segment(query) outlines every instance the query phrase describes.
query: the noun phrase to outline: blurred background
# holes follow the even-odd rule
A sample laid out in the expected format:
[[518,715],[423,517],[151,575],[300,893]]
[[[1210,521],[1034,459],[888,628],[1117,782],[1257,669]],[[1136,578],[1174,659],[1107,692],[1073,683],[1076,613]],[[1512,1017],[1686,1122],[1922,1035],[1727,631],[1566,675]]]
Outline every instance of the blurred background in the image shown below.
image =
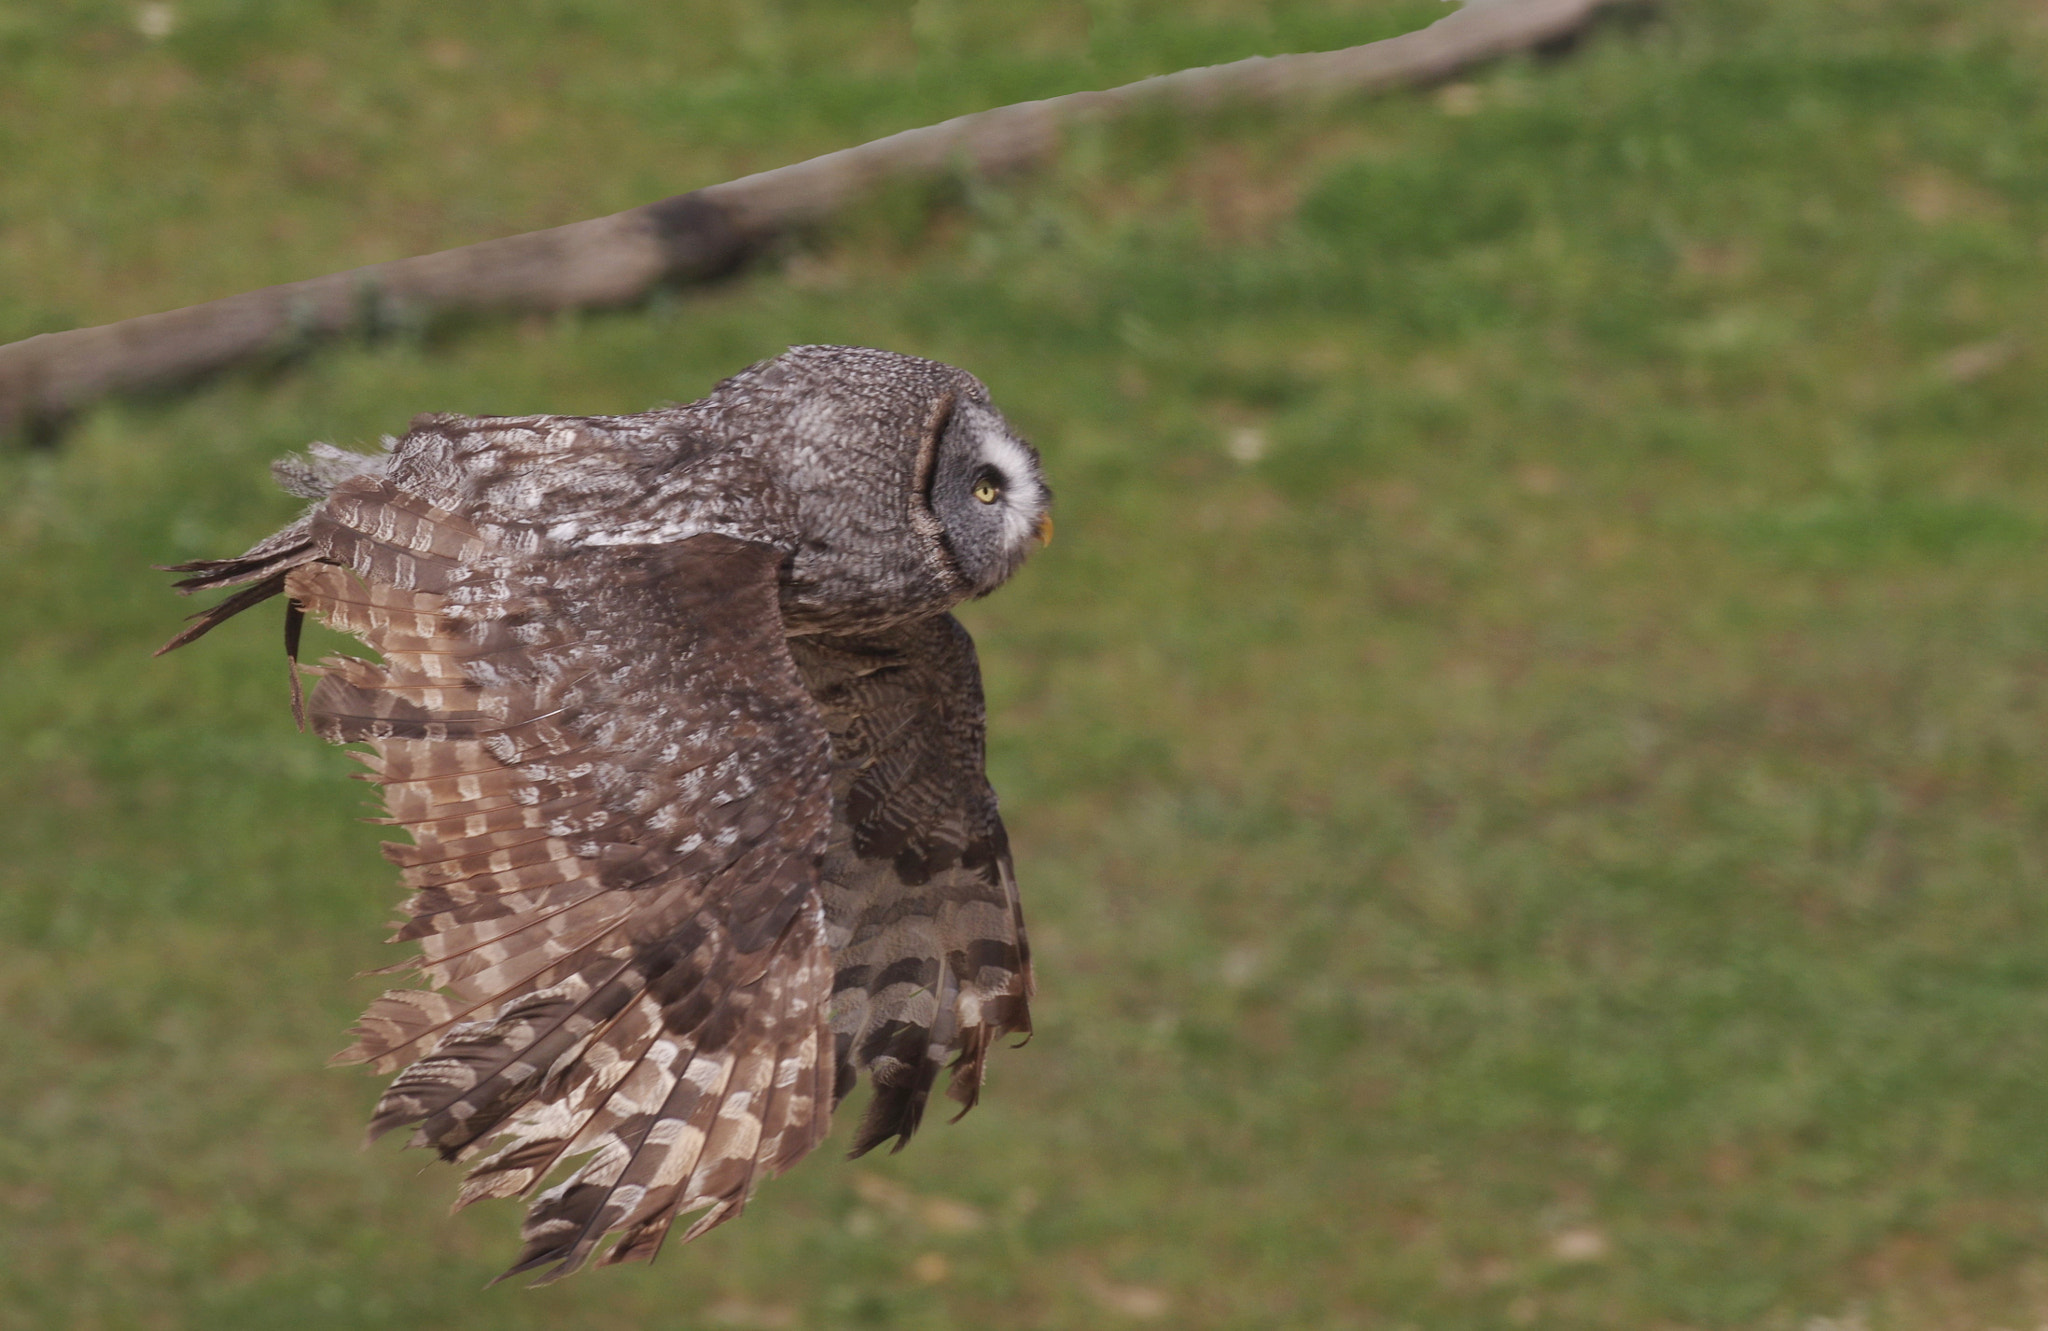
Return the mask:
[[[56,447],[0,455],[0,1326],[32,1328],[1120,1328],[2028,1328],[2048,1319],[2048,452],[2047,10],[2036,0],[1672,0],[1554,57],[1511,60],[1426,92],[1285,111],[1151,117],[1072,135],[1053,169],[897,188],[725,284],[628,310],[394,335],[85,415]],[[275,614],[246,615],[187,653],[148,660],[189,609],[147,565],[236,552],[292,514],[264,464],[315,439],[365,445],[419,412],[624,412],[694,397],[737,368],[808,340],[874,344],[967,366],[1042,449],[1059,494],[1059,542],[966,619],[983,647],[993,751],[1041,964],[1038,1038],[996,1057],[984,1107],[892,1158],[817,1158],[762,1189],[746,1218],[654,1264],[480,1294],[515,1249],[512,1206],[445,1216],[455,1176],[423,1155],[356,1147],[376,1081],[321,1066],[395,954],[378,943],[399,893],[344,755],[292,730]],[[975,109],[1254,54],[1344,46],[1421,26],[1445,12],[1430,0],[916,0],[31,1],[0,5],[0,339],[105,322],[263,285],[593,216]]]

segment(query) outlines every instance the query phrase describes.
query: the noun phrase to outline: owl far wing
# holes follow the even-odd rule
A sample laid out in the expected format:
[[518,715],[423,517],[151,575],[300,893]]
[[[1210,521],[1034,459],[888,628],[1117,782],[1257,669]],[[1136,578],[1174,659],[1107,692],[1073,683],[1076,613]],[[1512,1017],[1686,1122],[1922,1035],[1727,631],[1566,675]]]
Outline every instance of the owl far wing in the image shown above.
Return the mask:
[[1030,1033],[1028,1002],[1032,989],[1029,951],[1007,839],[985,771],[985,715],[974,646],[965,629],[948,613],[868,635],[794,637],[790,648],[832,735],[834,821],[823,873],[827,926],[836,966],[831,1024],[836,1036],[836,1096],[848,1094],[864,1067],[876,1088],[852,1149],[857,1156],[894,1136],[900,1150],[916,1129],[942,1063],[953,1058],[949,1094],[967,1110],[977,1101],[989,1045],[1006,1033]]
[[419,942],[416,966],[436,990],[390,991],[368,1008],[341,1060],[401,1071],[379,1100],[370,1134],[417,1124],[411,1140],[451,1159],[476,1159],[457,1202],[530,1193],[566,1157],[588,1158],[530,1205],[513,1274],[554,1264],[545,1281],[577,1269],[609,1232],[621,1235],[602,1262],[652,1257],[676,1214],[709,1206],[687,1238],[739,1213],[759,1176],[782,1171],[824,1137],[833,1101],[826,1015],[831,973],[816,875],[829,824],[828,738],[787,651],[777,599],[778,548],[714,533],[664,543],[585,545],[452,512],[378,475],[347,479],[311,515],[305,552],[283,575],[292,602],[374,648],[382,662],[331,658],[307,708],[317,732],[337,743],[364,741],[390,817],[414,842],[386,845],[413,892],[395,939]]

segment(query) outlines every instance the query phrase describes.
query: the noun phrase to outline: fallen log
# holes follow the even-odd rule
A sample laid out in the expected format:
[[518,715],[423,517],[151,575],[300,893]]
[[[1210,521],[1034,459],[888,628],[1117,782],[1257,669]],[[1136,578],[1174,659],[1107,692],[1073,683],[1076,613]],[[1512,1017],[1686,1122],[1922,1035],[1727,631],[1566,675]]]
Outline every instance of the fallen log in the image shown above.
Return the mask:
[[444,315],[547,311],[626,304],[660,285],[690,284],[723,274],[774,235],[827,216],[881,182],[963,167],[990,175],[1042,161],[1056,153],[1062,128],[1161,103],[1194,110],[1226,104],[1306,101],[1435,83],[1478,63],[1566,41],[1619,0],[1477,0],[1418,32],[1335,51],[1253,58],[1159,76],[1107,90],[1085,91],[978,112],[594,219],[265,288],[171,311],[0,344],[0,436],[52,437],[65,419],[93,400],[114,393],[175,387],[238,364],[270,359],[324,337],[394,326],[416,326]]

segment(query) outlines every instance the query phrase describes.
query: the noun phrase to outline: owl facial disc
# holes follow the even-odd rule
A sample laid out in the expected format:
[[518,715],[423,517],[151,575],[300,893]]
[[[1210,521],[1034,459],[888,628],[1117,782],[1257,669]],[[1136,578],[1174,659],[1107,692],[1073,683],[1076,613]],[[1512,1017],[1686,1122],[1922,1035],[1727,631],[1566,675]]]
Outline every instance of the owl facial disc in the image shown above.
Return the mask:
[[985,595],[1009,577],[1049,533],[1051,493],[1043,477],[1036,451],[1012,432],[999,413],[985,403],[968,399],[957,402],[942,430],[931,473],[928,501],[946,546],[973,596]]

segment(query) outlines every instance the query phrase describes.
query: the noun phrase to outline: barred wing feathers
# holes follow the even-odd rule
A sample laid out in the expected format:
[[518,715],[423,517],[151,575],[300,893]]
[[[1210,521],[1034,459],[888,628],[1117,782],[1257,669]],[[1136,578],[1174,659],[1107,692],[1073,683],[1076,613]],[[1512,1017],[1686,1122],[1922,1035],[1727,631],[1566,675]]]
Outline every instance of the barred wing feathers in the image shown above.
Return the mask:
[[1029,1034],[1030,957],[1007,840],[984,769],[985,714],[973,641],[952,615],[943,614],[870,634],[795,637],[790,646],[832,736],[834,821],[824,867],[826,913],[836,968],[831,1023],[836,1039],[837,1093],[844,1096],[864,1068],[874,1084],[873,1098],[854,1140],[856,1156],[892,1138],[900,1150],[917,1128],[941,1067],[953,1060],[949,1094],[967,1110],[978,1100],[988,1048],[1005,1033]]
[[[386,845],[412,891],[397,937],[419,943],[418,968],[434,989],[389,992],[367,1010],[343,1059],[398,1072],[377,1106],[371,1134],[413,1125],[412,1142],[474,1163],[458,1202],[531,1193],[564,1160],[582,1163],[531,1203],[512,1274],[550,1266],[544,1281],[576,1270],[614,1232],[605,1262],[653,1256],[676,1215],[703,1209],[690,1238],[740,1211],[758,1177],[785,1169],[826,1134],[834,1085],[827,1018],[832,969],[817,874],[830,823],[829,739],[787,649],[778,605],[774,497],[758,478],[673,441],[610,437],[599,425],[427,419],[378,473],[346,476],[289,539],[195,571],[206,585],[281,583],[295,605],[362,639],[381,660],[330,659],[309,703],[312,725],[332,742],[367,742],[369,774],[412,843]],[[645,518],[605,490],[623,472]],[[616,519],[598,538],[585,518],[610,501]],[[713,496],[693,510],[678,494]]]

